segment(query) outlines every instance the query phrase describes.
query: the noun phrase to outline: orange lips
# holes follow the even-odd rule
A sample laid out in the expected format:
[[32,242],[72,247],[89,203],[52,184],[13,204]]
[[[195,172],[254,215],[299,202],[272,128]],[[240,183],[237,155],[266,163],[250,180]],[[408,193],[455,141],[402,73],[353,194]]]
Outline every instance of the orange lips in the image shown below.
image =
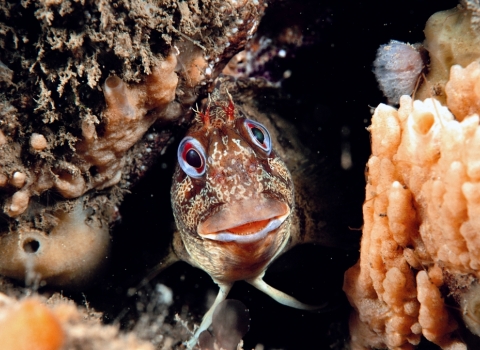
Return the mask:
[[258,198],[249,198],[224,204],[219,211],[210,216],[197,226],[197,232],[201,237],[212,240],[227,242],[250,243],[265,238],[268,234],[281,226],[290,213],[290,209],[287,204],[276,199],[262,197]]

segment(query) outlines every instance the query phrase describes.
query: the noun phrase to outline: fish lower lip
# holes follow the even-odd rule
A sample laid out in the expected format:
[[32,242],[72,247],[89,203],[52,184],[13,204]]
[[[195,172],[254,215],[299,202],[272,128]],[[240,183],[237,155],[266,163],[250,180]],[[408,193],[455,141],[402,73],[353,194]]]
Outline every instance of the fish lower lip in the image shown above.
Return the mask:
[[204,238],[217,241],[226,242],[249,243],[254,242],[260,240],[264,238],[271,232],[279,228],[283,223],[288,216],[289,212],[285,214],[265,221],[268,221],[268,223],[258,230],[252,232],[244,233],[239,233],[237,228],[233,228],[212,233],[204,234],[200,235]]

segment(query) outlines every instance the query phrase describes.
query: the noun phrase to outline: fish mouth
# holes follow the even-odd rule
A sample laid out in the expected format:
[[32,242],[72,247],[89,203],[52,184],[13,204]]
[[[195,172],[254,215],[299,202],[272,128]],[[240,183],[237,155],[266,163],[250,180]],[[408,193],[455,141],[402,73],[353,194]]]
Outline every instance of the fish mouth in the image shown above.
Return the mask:
[[280,227],[290,214],[291,210],[287,204],[276,199],[268,198],[246,199],[223,205],[220,210],[206,219],[197,226],[197,233],[203,238],[217,241],[226,242],[251,243],[263,239],[270,233],[276,230]]

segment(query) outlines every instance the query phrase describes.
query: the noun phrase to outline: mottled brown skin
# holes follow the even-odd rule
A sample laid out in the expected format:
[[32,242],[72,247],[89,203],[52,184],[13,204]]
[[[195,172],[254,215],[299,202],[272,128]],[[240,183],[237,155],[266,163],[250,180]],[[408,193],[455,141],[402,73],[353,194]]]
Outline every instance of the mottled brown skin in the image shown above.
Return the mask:
[[180,259],[185,260],[207,272],[216,282],[233,283],[234,281],[252,279],[261,275],[278,254],[282,252],[289,241],[292,215],[289,215],[279,228],[271,232],[263,239],[249,243],[223,242],[202,238],[197,232],[197,226],[219,210],[223,206],[228,206],[237,201],[276,200],[286,204],[292,214],[294,208],[294,188],[290,174],[284,163],[273,150],[268,154],[251,140],[243,124],[245,117],[241,110],[234,107],[225,91],[216,90],[212,95],[209,112],[210,116],[210,123],[206,123],[199,119],[186,136],[192,136],[202,144],[208,157],[205,174],[199,178],[191,178],[178,165],[174,176],[171,194],[173,211],[183,247],[178,241],[174,245],[176,253]]

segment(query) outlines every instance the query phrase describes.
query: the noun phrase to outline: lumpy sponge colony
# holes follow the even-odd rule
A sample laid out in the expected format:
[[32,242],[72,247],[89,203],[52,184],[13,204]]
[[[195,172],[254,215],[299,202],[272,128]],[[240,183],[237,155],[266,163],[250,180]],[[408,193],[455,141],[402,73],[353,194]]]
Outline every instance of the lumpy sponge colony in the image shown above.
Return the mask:
[[[412,349],[419,344],[422,336],[444,349],[468,349],[456,330],[464,323],[474,333],[479,335],[478,279],[480,275],[480,162],[479,89],[480,66],[473,48],[479,37],[471,31],[477,25],[468,6],[436,14],[429,19],[426,30],[427,39],[424,45],[429,51],[432,62],[429,73],[415,99],[407,95],[399,97],[399,109],[382,104],[376,108],[369,130],[371,134],[372,154],[367,165],[366,199],[363,207],[364,223],[359,262],[345,273],[344,289],[354,310],[350,320],[352,349],[384,348],[395,349]],[[446,296],[452,297],[453,307],[447,305]],[[460,307],[461,318],[455,314]]]

